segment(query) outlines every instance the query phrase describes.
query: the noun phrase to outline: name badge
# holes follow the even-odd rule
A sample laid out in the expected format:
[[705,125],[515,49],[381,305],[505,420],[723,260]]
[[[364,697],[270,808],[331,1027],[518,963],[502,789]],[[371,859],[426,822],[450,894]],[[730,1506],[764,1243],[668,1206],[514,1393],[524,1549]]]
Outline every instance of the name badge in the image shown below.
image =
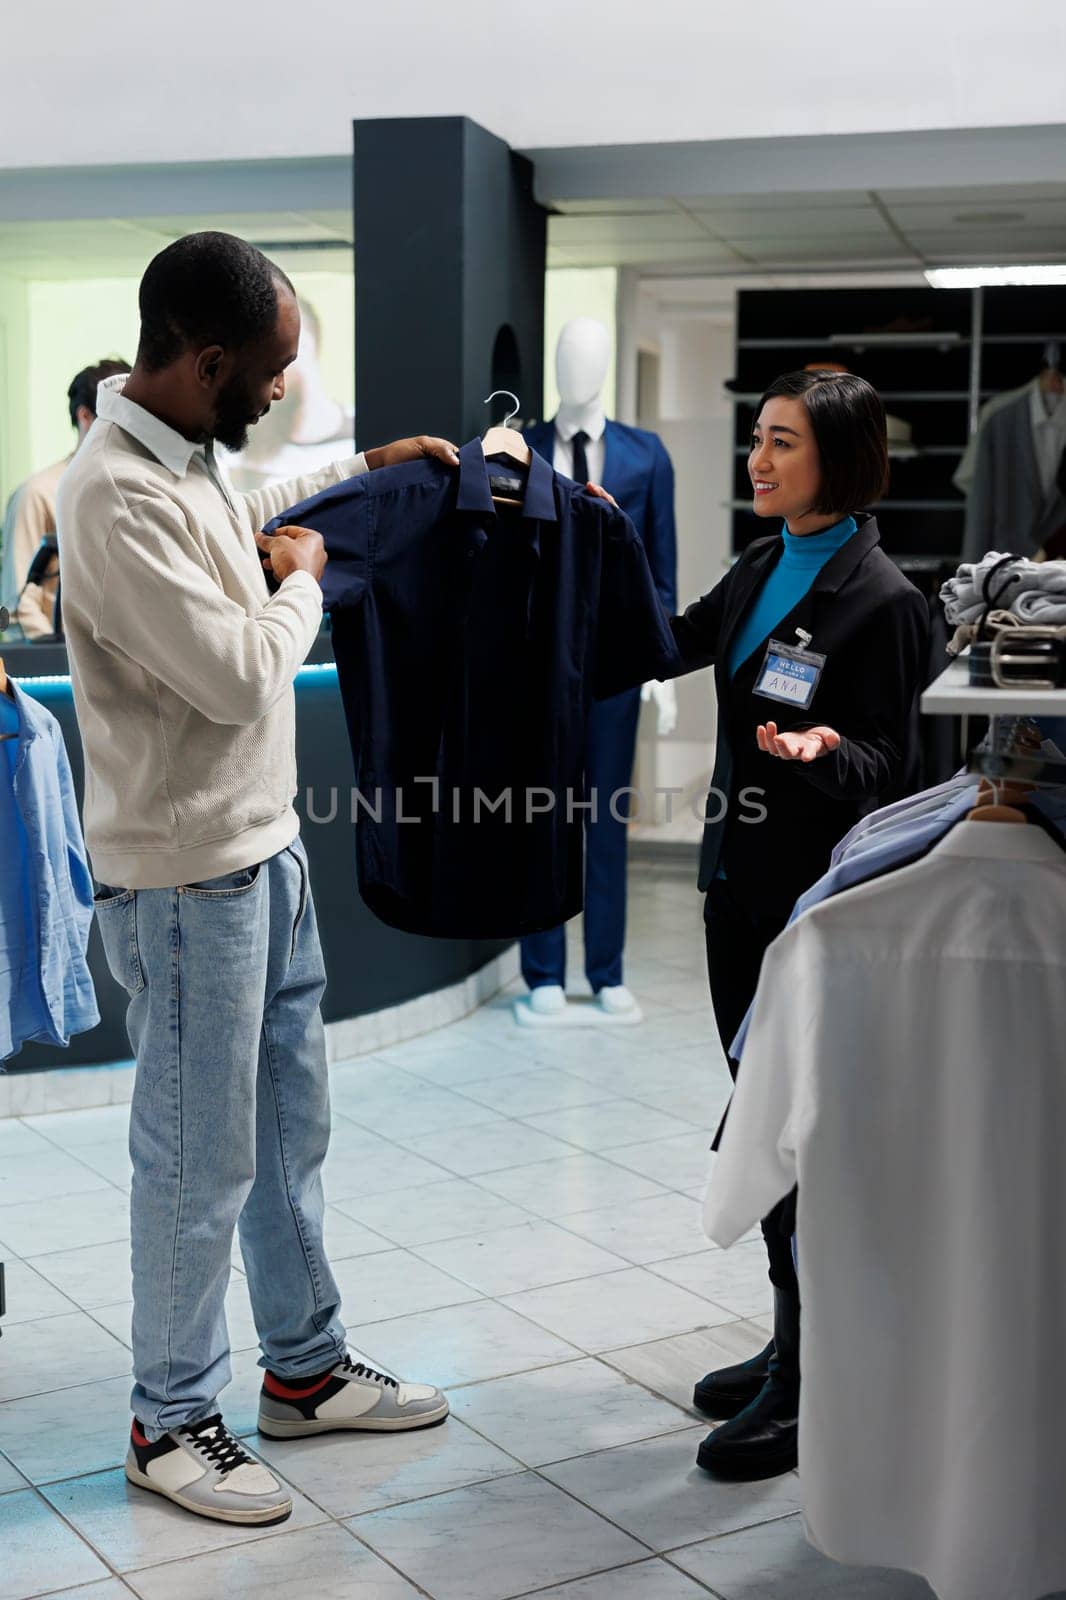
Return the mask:
[[781,702],[802,710],[810,706],[827,659],[825,655],[770,639],[754,689],[755,694]]

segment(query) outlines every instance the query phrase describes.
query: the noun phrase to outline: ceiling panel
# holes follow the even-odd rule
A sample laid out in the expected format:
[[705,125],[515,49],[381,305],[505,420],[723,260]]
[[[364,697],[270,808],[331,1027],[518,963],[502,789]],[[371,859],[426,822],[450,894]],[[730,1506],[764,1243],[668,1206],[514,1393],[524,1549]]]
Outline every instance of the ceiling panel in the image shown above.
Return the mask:
[[771,210],[776,207],[795,207],[801,198],[804,206],[828,209],[836,209],[869,204],[869,194],[864,190],[852,191],[842,190],[806,193],[801,197],[794,191],[777,194],[741,195],[686,196],[681,202],[692,211],[756,211]]
[[353,218],[351,210],[309,211],[303,214],[311,221],[317,224],[324,230],[344,239],[351,240],[353,233]]
[[837,236],[812,236],[800,238],[792,234],[746,241],[744,247],[746,254],[753,260],[778,262],[792,260],[805,264],[816,261],[888,260],[892,262],[913,260],[913,254],[890,231],[881,236],[847,233]]
[[588,244],[572,245],[551,245],[549,252],[549,266],[663,265],[693,263],[714,267],[725,265],[735,268],[739,265],[737,256],[726,247],[712,240],[680,241],[673,243],[635,243],[618,246]]
[[1013,201],[1066,199],[1066,182],[1053,184],[962,186],[955,188],[914,188],[906,190],[880,189],[879,196],[883,203],[891,209],[899,205],[950,205],[961,209],[973,207],[998,206],[1008,197]]
[[708,237],[707,231],[696,218],[679,213],[641,215],[559,216],[549,219],[549,238],[558,245],[669,242],[684,240],[700,240]]
[[324,225],[306,214],[282,211],[274,213],[254,213],[227,215],[189,215],[169,217],[138,219],[138,225],[166,234],[169,238],[177,238],[189,233],[207,230],[220,230],[234,233],[244,238],[282,239],[297,241],[312,241],[336,237],[333,225]]
[[1058,231],[1044,230],[1037,234],[1023,228],[986,231],[971,229],[951,231],[947,230],[918,234],[912,231],[908,236],[917,251],[926,256],[937,255],[945,251],[964,254],[991,264],[1001,257],[1017,260],[1020,252],[1029,254],[1036,260],[1046,261],[1056,257],[1060,259],[1066,247],[1066,226]]
[[[957,228],[962,232],[974,228],[995,226],[1037,228],[1066,226],[1066,200],[1042,201],[1017,201],[1011,198],[980,204],[942,203],[934,206],[911,204],[891,207],[891,214],[896,223],[906,231]],[[1007,217],[1010,222],[998,223],[992,219]]]
[[825,237],[830,244],[843,234],[858,234],[884,236],[891,231],[882,214],[873,206],[835,209],[830,214],[824,209],[786,208],[723,214],[703,213],[700,218],[714,235],[732,241],[756,240],[767,237],[778,238],[792,234],[809,238]]

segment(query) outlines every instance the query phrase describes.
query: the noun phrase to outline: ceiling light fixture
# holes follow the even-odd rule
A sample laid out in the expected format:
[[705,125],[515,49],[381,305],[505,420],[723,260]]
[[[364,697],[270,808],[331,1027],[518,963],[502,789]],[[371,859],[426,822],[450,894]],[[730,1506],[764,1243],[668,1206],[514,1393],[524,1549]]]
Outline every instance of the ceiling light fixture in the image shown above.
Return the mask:
[[1066,285],[1066,264],[1035,265],[952,267],[933,268],[926,270],[924,275],[931,286],[938,288],[959,289],[983,287],[1052,285]]

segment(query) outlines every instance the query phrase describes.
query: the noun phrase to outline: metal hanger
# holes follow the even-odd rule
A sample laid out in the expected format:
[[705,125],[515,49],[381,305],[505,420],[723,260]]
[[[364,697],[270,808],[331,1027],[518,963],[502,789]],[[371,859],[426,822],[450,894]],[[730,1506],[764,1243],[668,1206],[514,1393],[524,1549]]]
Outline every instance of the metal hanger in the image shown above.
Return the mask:
[[1039,786],[1066,786],[1066,763],[1039,755],[1039,732],[1028,718],[992,716],[989,727],[988,747],[972,752],[967,764],[969,772],[980,775],[991,791],[990,801],[983,783],[977,806],[967,814],[966,820],[976,821],[1027,822],[1032,818],[1017,805],[1026,793]]

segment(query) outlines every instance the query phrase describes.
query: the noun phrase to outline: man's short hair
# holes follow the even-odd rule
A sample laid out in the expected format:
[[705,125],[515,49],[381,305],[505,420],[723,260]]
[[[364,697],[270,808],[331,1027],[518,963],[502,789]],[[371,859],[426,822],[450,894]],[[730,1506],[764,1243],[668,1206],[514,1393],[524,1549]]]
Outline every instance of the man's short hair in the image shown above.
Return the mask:
[[141,325],[138,364],[153,372],[170,365],[187,350],[217,345],[230,349],[246,347],[272,334],[277,316],[279,282],[293,289],[286,275],[253,245],[235,236],[213,230],[183,236],[154,257],[144,273],[139,290]]
[[77,411],[85,406],[95,418],[97,411],[97,391],[99,383],[105,378],[120,374],[128,374],[131,369],[129,363],[119,358],[109,358],[80,370],[72,381],[67,392],[71,425],[77,426]]
[[818,504],[810,509],[820,514],[849,513],[863,510],[883,497],[888,483],[887,431],[884,408],[879,394],[867,381],[853,374],[817,369],[789,373],[772,382],[760,400],[754,416],[757,421],[767,401],[778,396],[802,400],[816,441],[822,472],[822,490]]

